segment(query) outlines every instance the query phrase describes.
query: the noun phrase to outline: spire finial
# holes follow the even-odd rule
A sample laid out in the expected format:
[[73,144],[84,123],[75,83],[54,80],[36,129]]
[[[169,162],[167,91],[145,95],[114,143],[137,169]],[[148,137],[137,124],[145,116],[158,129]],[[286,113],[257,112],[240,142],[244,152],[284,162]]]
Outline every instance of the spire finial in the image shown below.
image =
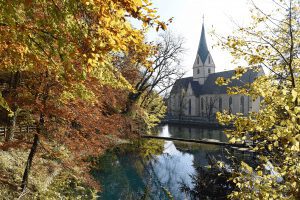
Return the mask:
[[204,19],[204,13],[203,16],[203,22],[202,26],[201,35],[198,48],[198,55],[200,56],[202,63],[204,63],[206,59],[209,52],[207,46],[205,34]]
[[203,20],[203,25],[204,23],[204,13],[202,18]]

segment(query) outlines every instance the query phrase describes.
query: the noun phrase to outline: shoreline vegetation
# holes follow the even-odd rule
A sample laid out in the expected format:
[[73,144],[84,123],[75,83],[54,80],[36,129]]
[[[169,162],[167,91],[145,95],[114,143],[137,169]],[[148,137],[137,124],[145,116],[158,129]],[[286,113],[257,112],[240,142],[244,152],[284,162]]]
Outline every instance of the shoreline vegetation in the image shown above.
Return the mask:
[[[75,159],[71,153],[67,149],[62,146],[59,147],[49,154],[48,150],[44,148],[44,145],[51,145],[48,143],[42,143],[34,159],[26,192],[22,192],[20,185],[29,152],[30,142],[27,145],[16,149],[8,147],[4,150],[0,149],[0,195],[0,199],[41,199],[58,199],[62,198],[71,199],[75,198],[86,199],[96,199],[97,193],[101,187],[95,183],[86,183],[85,175],[82,170],[82,166],[74,167],[68,165],[69,160]],[[118,145],[130,142],[130,138],[124,139],[111,135],[103,135],[103,144],[97,157],[101,156],[106,150],[113,148]],[[92,164],[88,159],[84,161],[86,163],[85,170],[88,170]],[[3,144],[0,139],[0,144]]]

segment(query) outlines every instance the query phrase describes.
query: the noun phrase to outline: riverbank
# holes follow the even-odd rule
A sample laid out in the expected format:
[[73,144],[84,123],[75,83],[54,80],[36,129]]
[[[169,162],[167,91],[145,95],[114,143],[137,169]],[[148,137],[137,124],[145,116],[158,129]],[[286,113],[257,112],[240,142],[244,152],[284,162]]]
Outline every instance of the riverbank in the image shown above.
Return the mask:
[[[25,192],[22,192],[20,187],[24,170],[29,152],[30,143],[27,144],[17,149],[11,148],[6,146],[6,149],[0,149],[0,200],[23,199],[48,199],[52,200],[61,199],[96,199],[97,197],[96,193],[100,187],[98,183],[93,182],[92,178],[87,178],[83,168],[89,168],[89,160],[84,161],[77,166],[72,166],[70,165],[76,156],[63,146],[57,147],[55,152],[50,153],[48,148],[54,144],[42,142],[35,156],[32,167],[27,188]],[[100,156],[107,150],[113,148],[118,145],[123,144],[129,141],[112,135],[103,135],[102,145],[98,150]],[[0,137],[0,146],[2,146],[3,137]]]
[[160,124],[163,125],[169,124],[183,126],[192,126],[197,127],[208,128],[219,129],[230,128],[230,126],[224,126],[219,123],[215,120],[209,121],[204,119],[200,117],[183,117],[179,118],[173,117],[167,117],[163,119]]

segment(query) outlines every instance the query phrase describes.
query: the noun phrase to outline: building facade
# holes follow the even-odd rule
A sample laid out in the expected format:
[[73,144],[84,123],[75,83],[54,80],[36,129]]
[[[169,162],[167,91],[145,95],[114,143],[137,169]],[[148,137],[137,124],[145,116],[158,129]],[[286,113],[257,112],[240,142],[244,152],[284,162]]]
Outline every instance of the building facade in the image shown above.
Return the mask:
[[216,112],[226,110],[229,112],[234,114],[239,113],[246,115],[250,112],[259,110],[260,98],[256,99],[251,99],[251,97],[243,95],[227,95],[227,88],[237,86],[241,87],[246,84],[251,83],[259,76],[264,74],[263,68],[259,68],[255,70],[250,69],[238,80],[234,80],[226,86],[220,86],[215,83],[218,77],[230,78],[235,75],[235,70],[219,72],[215,72],[215,65],[212,56],[209,51],[207,45],[205,34],[204,24],[203,24],[197,52],[193,66],[193,76],[180,79],[176,81],[171,91],[168,106],[168,115],[174,117],[188,116],[197,117],[210,121],[215,119]]

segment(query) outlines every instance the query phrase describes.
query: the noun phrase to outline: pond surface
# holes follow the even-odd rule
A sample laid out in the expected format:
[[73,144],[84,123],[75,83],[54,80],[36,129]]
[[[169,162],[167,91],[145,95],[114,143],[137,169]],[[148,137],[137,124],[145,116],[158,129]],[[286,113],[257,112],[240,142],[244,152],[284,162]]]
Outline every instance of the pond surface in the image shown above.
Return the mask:
[[[209,165],[209,158],[213,157],[221,161],[228,162],[226,155],[227,150],[222,146],[181,142],[158,140],[142,139],[131,144],[124,144],[119,146],[114,149],[110,150],[99,159],[96,167],[92,172],[93,176],[98,180],[102,187],[102,191],[99,195],[99,199],[107,200],[128,199],[149,199],[160,200],[167,199],[171,196],[175,199],[190,199],[185,193],[180,190],[183,183],[193,189],[193,182],[191,176],[196,173],[197,166],[205,167]],[[189,127],[169,125],[159,127],[158,136],[183,138],[192,139],[201,139],[205,138],[218,140],[223,142],[227,142],[227,138],[221,129],[208,129],[196,127]],[[246,160],[251,159],[251,155],[235,153],[236,158]]]

